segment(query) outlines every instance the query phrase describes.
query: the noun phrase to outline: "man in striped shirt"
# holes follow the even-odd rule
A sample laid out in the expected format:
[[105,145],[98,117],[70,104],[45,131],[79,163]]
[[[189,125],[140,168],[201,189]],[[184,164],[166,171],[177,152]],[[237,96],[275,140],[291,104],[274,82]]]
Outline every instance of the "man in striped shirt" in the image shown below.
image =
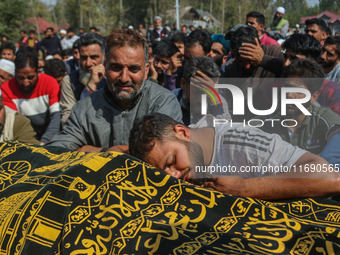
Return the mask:
[[36,138],[43,144],[49,141],[60,129],[60,123],[61,119],[59,99],[60,97],[60,87],[57,81],[51,76],[38,72],[38,58],[37,54],[33,49],[27,48],[22,48],[17,53],[15,61],[15,77],[4,83],[1,87],[4,103],[8,107],[24,115],[30,119],[33,129],[37,134]]
[[[277,135],[265,133],[258,129],[243,126],[215,125],[215,127],[189,128],[162,114],[151,114],[136,120],[130,133],[129,144],[129,151],[131,155],[143,160],[174,177],[191,182],[195,182],[199,172],[205,173],[203,186],[228,194],[264,199],[278,199],[323,196],[328,196],[340,193],[338,173],[322,158],[285,142]],[[309,171],[317,166],[323,167],[323,172],[318,173]],[[233,178],[221,178],[227,175]]]

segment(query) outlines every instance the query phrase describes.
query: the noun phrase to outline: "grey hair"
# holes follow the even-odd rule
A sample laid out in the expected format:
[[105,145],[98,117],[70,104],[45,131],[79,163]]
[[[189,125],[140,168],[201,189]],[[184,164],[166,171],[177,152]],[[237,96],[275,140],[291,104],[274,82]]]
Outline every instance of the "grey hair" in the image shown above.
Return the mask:
[[155,16],[154,18],[154,22],[156,22],[158,20],[162,21],[162,18],[159,16]]

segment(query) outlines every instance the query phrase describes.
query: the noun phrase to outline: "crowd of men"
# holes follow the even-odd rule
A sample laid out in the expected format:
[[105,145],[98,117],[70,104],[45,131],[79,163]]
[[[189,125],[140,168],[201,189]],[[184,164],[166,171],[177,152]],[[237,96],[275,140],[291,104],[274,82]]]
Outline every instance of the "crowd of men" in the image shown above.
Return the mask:
[[[183,26],[181,32],[175,27],[170,31],[163,27],[161,17],[155,17],[153,27],[146,31],[141,24],[136,31],[131,27],[114,31],[105,38],[94,28],[77,36],[71,28],[59,30],[59,37],[51,27],[47,29],[43,40],[37,41],[33,30],[27,38],[24,30],[17,46],[8,42],[2,42],[0,50],[0,83],[1,87],[0,108],[0,141],[16,140],[49,146],[57,146],[85,152],[119,151],[128,153],[143,160],[173,176],[230,194],[269,199],[315,196],[329,196],[339,193],[338,172],[340,157],[339,141],[340,130],[340,37],[330,35],[324,20],[312,19],[306,21],[304,33],[296,32],[288,35],[289,22],[283,18],[285,9],[279,6],[268,29],[265,29],[265,18],[262,13],[253,11],[246,15],[245,24],[238,24],[225,34],[212,34],[203,29]],[[302,104],[308,114],[296,105],[288,105],[284,115],[281,108],[262,119],[249,109],[240,117],[232,92],[213,88],[223,79],[234,79],[238,90],[246,93],[251,87],[253,107],[264,110],[271,108],[275,90],[283,87],[305,89],[311,96]],[[275,173],[275,178],[261,178],[269,173],[226,173],[236,178],[217,178],[210,176],[196,176],[193,171],[194,166],[224,165],[243,166],[279,166],[291,169],[309,169],[311,165],[324,167],[323,175],[312,174],[318,181],[316,186],[315,179],[296,174]],[[216,119],[232,122],[256,118],[264,124],[257,127],[214,125]],[[286,94],[288,99],[305,99],[306,95],[293,89]],[[205,111],[202,115],[203,93],[211,95],[212,100],[207,100]],[[288,119],[285,125],[280,125],[284,119]],[[274,123],[268,119],[281,120]]]

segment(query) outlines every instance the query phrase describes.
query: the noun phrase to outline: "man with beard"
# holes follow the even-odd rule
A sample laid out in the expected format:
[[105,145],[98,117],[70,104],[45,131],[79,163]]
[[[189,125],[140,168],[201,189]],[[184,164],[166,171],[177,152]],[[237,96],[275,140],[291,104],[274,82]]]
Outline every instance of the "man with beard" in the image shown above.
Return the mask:
[[[282,121],[265,121],[264,126],[260,128],[266,132],[279,134],[283,140],[315,154],[319,154],[332,136],[334,134],[340,130],[340,117],[328,108],[320,107],[314,104],[319,96],[319,91],[322,85],[324,75],[321,67],[316,63],[306,59],[298,59],[293,61],[284,71],[283,76],[286,78],[283,87],[302,88],[307,89],[311,95],[309,102],[304,103],[304,107],[309,111],[310,115],[304,113],[295,105],[287,104],[286,115],[282,115],[282,108],[280,113],[269,119],[286,119],[283,126]],[[287,99],[302,99],[306,97],[305,93],[294,92],[296,93],[290,92],[287,95]]]
[[52,142],[47,145],[59,146],[75,150],[90,152],[97,152],[109,150],[117,150],[117,146],[125,152],[127,148],[128,140],[130,130],[136,117],[140,117],[152,112],[158,112],[166,114],[172,117],[178,121],[181,121],[181,110],[178,102],[174,94],[158,85],[146,79],[149,71],[149,64],[147,60],[148,49],[147,42],[140,34],[132,30],[118,30],[109,35],[106,42],[105,61],[105,67],[106,83],[104,88],[77,102],[73,108],[67,124],[61,132],[55,136]]
[[22,47],[17,53],[15,61],[15,77],[4,83],[1,87],[3,96],[4,104],[10,108],[21,113],[30,119],[34,130],[37,134],[36,138],[43,143],[50,141],[53,136],[60,130],[60,120],[61,120],[59,99],[60,95],[60,87],[57,81],[51,76],[38,72],[38,57],[36,51],[31,48],[26,48]]
[[277,40],[285,38],[289,28],[289,21],[283,18],[285,14],[285,9],[282,7],[278,7],[276,10],[275,16],[273,18],[272,22],[267,30],[272,37]]
[[219,66],[220,70],[225,63],[227,61],[230,48],[229,41],[225,40],[225,39],[224,35],[220,34],[215,34],[211,36],[213,42],[211,48],[210,52],[206,55],[209,57],[213,59],[215,61],[214,62]]
[[162,27],[162,18],[159,16],[155,16],[154,21],[154,29],[150,31],[150,41],[152,45],[153,49],[158,45],[158,43],[168,36],[168,31],[166,28]]
[[336,37],[328,37],[325,41],[324,46],[323,44],[322,51],[320,61],[321,64],[324,69],[325,77],[327,79],[340,83],[340,37],[338,36]]
[[305,22],[306,27],[305,28],[305,34],[310,34],[308,35],[314,36],[320,43],[322,47],[325,41],[327,37],[327,33],[328,27],[326,23],[323,19],[313,18],[311,19],[307,19]]
[[[268,200],[275,199],[298,198],[307,197],[328,196],[340,193],[339,177],[325,160],[318,156],[284,142],[278,135],[265,133],[256,128],[239,126],[217,125],[215,127],[189,128],[164,115],[155,113],[147,115],[140,119],[136,119],[130,133],[129,144],[130,154],[144,161],[174,177],[225,193],[234,195]],[[288,171],[248,171],[244,169],[269,169],[269,166],[284,169]],[[324,166],[322,174],[307,172],[312,166]],[[204,167],[217,170],[215,172],[201,171]]]
[[16,111],[15,111],[8,107],[4,105],[2,95],[0,95],[0,142],[12,140],[16,140],[27,143],[40,144],[40,142],[34,138],[36,134],[34,131],[28,118]]
[[62,123],[65,124],[71,112],[71,110],[74,104],[83,97],[87,96],[98,89],[102,88],[105,82],[105,70],[104,66],[105,46],[104,38],[96,33],[88,33],[83,36],[75,43],[78,47],[79,57],[80,61],[79,69],[72,72],[67,76],[64,77],[61,89],[61,97],[60,102],[62,109]]

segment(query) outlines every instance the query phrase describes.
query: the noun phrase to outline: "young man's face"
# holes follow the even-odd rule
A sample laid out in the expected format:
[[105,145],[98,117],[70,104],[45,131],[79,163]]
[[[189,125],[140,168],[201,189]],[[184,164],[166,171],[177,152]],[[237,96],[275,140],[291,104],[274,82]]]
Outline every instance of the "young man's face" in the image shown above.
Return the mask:
[[223,55],[223,45],[221,43],[215,42],[212,44],[211,51],[206,55],[209,57],[213,59],[215,63],[219,66],[221,66],[222,62]]
[[17,69],[15,73],[15,77],[18,83],[20,89],[22,93],[27,94],[31,94],[36,86],[36,85],[38,81],[38,73],[36,69],[28,66],[25,67],[20,69]]
[[119,48],[115,47],[111,48],[107,57],[105,67],[106,65],[106,76],[109,87],[115,99],[121,102],[128,102],[132,100],[140,89],[142,85],[144,80],[148,73],[149,67],[148,62],[145,66],[145,61],[144,50],[141,46],[136,48],[131,47],[127,46],[124,46]]
[[15,59],[15,55],[14,52],[10,49],[3,49],[1,52],[1,57],[2,59],[6,59],[12,61],[13,63]]
[[80,57],[80,61],[81,67],[85,72],[90,73],[92,68],[93,67],[103,63],[104,58],[104,54],[100,49],[100,45],[98,44],[90,44],[92,45],[85,46],[81,46],[79,51]]
[[190,168],[189,141],[183,141],[179,140],[175,141],[169,140],[164,143],[157,141],[149,154],[147,158],[147,162],[151,165],[157,168],[174,177],[188,181],[190,177]]
[[49,37],[53,37],[53,35],[54,35],[52,30],[51,29],[47,29],[46,32],[46,36]]
[[169,69],[170,65],[170,58],[162,56],[160,56],[156,55],[154,59],[154,66],[158,74],[163,74],[165,70]]
[[321,65],[325,68],[334,68],[336,64],[340,62],[340,57],[337,52],[337,50],[338,50],[336,45],[328,44],[330,45],[325,45],[322,47],[322,51],[320,61]]
[[174,43],[180,51],[182,56],[183,54],[184,56],[184,43],[182,42],[176,42]]
[[252,26],[255,28],[256,28],[257,31],[261,32],[263,29],[263,25],[258,23],[256,18],[254,17],[247,17],[246,22],[247,25]]

